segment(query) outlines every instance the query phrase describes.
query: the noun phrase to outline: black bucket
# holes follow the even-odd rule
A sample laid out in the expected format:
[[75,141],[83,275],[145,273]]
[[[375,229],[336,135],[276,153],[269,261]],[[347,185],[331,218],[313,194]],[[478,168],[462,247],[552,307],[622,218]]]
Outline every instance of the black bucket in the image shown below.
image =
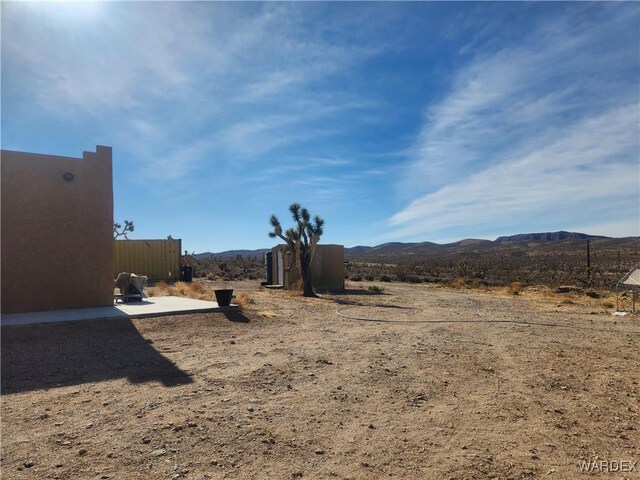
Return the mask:
[[218,305],[218,306],[222,307],[226,307],[230,306],[233,293],[233,289],[222,289],[214,291]]

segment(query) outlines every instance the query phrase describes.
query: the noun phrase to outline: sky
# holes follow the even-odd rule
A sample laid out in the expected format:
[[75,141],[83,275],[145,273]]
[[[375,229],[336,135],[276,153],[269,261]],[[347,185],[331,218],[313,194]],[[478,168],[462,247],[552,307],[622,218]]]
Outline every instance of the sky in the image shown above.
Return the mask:
[[79,157],[99,144],[113,147],[115,221],[134,220],[135,231],[129,238],[182,238],[184,249],[197,252],[271,247],[269,216],[276,213],[285,227],[290,225],[288,206],[296,201],[326,220],[322,244],[373,245],[393,241],[451,242],[465,238],[487,238],[520,233],[565,230],[612,236],[640,235],[640,3],[525,2],[360,2],[348,3],[168,2],[38,3],[1,2],[1,142],[4,149]]

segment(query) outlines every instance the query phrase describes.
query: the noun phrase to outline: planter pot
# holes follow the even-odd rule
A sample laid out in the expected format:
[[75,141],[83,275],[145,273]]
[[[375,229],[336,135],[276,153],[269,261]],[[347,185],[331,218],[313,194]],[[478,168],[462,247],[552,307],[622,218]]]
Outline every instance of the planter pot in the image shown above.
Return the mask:
[[230,306],[233,293],[233,289],[220,289],[214,291],[218,305],[218,306],[222,307],[226,307]]

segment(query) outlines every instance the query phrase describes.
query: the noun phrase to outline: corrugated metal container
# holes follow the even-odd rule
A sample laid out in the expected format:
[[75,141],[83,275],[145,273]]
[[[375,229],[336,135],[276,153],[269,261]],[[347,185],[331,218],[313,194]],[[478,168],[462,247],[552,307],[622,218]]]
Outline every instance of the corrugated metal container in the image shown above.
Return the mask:
[[149,281],[171,281],[178,280],[180,275],[181,239],[165,239],[161,240],[114,240],[114,279],[121,271],[149,277]]

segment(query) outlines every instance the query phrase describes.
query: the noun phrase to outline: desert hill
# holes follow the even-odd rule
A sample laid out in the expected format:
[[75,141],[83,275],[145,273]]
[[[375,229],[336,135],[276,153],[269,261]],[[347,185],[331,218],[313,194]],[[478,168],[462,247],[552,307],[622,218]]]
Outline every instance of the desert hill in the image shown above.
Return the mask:
[[[587,239],[598,241],[604,241],[608,245],[626,245],[638,241],[639,237],[616,238],[575,232],[560,231],[556,232],[527,233],[499,237],[495,240],[477,239],[466,239],[446,244],[440,244],[432,242],[390,242],[374,246],[366,246],[362,245],[345,248],[345,256],[348,258],[384,256],[395,256],[446,253],[475,253],[502,247],[536,246],[547,248],[557,243],[581,245]],[[232,250],[220,252],[207,252],[195,254],[195,258],[199,260],[212,257],[221,258],[229,258],[241,255],[245,257],[262,257],[269,249],[264,248],[253,250]]]

